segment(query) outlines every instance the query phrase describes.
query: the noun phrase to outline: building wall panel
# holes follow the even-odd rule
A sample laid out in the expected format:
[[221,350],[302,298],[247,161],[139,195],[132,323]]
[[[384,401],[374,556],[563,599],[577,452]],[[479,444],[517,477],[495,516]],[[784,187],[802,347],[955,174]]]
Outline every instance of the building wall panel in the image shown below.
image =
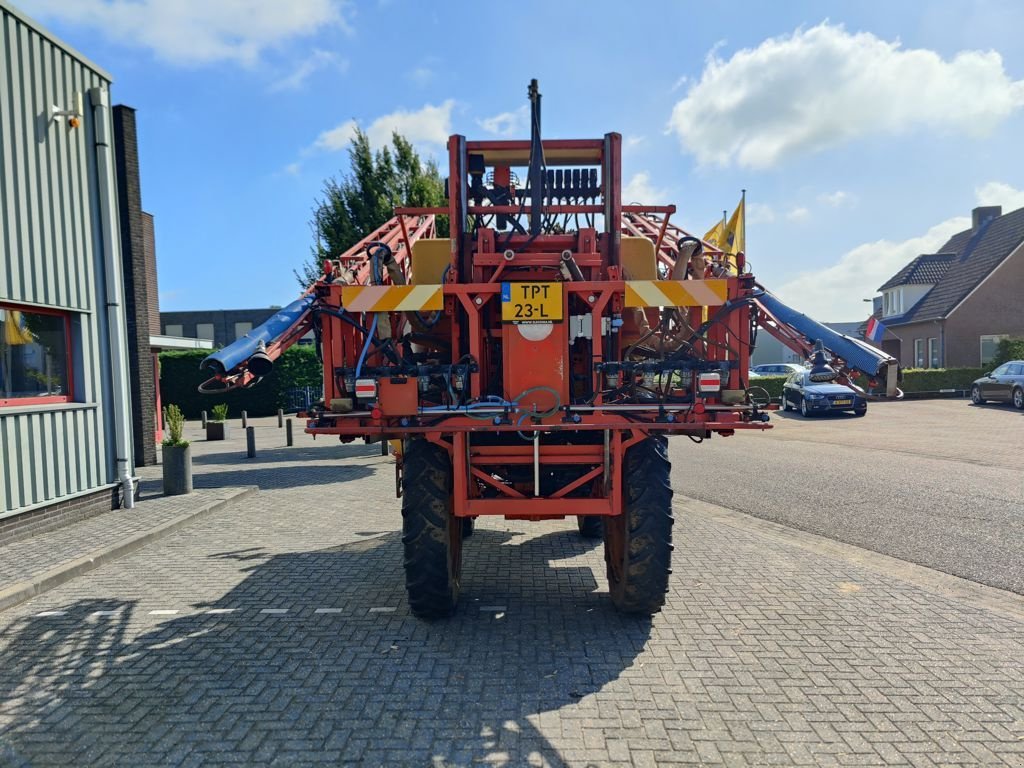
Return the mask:
[[[93,118],[89,89],[109,86],[109,76],[70,49],[31,24],[20,12],[0,0],[0,301],[68,310],[73,323],[75,403],[58,406],[0,408],[0,518],[104,487],[115,481],[112,428],[107,319]],[[70,129],[67,120],[51,121],[49,107],[74,108],[78,102],[84,107],[79,128]]]

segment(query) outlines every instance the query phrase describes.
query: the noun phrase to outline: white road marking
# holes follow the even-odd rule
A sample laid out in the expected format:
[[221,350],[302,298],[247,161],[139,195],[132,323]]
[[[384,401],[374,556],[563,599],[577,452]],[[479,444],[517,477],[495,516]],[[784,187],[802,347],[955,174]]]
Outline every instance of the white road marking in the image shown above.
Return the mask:
[[369,610],[370,613],[392,613],[397,609],[394,607],[371,607]]
[[149,615],[175,615],[179,613],[179,610],[175,609],[162,609],[156,610],[149,611]]
[[92,616],[114,616],[119,615],[120,611],[116,610],[104,610],[100,611],[95,611],[90,614]]
[[489,606],[480,606],[479,610],[483,612],[500,612],[506,610],[506,606],[502,605],[493,605]]
[[213,609],[210,609],[205,612],[207,614],[227,614],[235,612],[238,609],[230,608],[217,608]]
[[286,614],[289,609],[271,608],[260,609],[260,614],[268,614],[279,615]]
[[37,617],[47,617],[62,616],[66,615],[66,611],[43,611],[34,615]]
[[313,612],[316,614],[337,614],[342,613],[343,609],[339,608],[318,608]]

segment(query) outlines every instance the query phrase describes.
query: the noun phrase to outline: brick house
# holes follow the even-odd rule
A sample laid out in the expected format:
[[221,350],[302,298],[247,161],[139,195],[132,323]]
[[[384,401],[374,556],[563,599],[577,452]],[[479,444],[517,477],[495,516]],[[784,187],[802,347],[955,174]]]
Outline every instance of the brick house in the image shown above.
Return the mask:
[[1006,336],[1024,337],[1024,208],[1003,215],[1001,206],[984,206],[972,210],[972,228],[953,235],[936,253],[918,256],[878,289],[881,294],[880,311],[875,312],[886,328],[880,347],[900,361],[901,368],[982,367],[992,359],[999,340]]

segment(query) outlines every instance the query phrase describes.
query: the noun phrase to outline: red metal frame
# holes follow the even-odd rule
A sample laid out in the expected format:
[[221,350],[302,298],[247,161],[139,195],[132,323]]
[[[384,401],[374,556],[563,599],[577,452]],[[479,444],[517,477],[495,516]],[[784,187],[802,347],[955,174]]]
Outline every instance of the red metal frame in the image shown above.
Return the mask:
[[71,328],[71,313],[64,310],[2,302],[0,309],[25,313],[31,313],[62,317],[64,321],[65,353],[65,365],[68,391],[66,395],[53,395],[34,397],[0,398],[0,407],[16,407],[28,405],[42,405],[74,402],[75,396],[75,389],[73,359],[73,350]]
[[[577,222],[572,231],[513,234],[483,226],[490,216],[502,214],[528,222],[538,203],[529,192],[513,188],[511,169],[529,162],[530,141],[467,141],[458,135],[449,138],[448,206],[395,208],[396,217],[328,264],[326,276],[312,288],[320,305],[332,311],[319,313],[324,369],[324,407],[309,419],[306,432],[342,439],[397,439],[421,436],[450,452],[453,468],[453,513],[459,517],[490,515],[533,519],[579,515],[619,516],[623,511],[622,470],[626,450],[649,435],[729,436],[739,429],[767,429],[753,405],[731,405],[692,389],[685,402],[621,404],[603,399],[605,375],[595,364],[620,362],[620,331],[608,335],[605,324],[624,315],[626,286],[618,258],[622,235],[650,237],[661,265],[671,271],[679,239],[689,234],[669,221],[676,206],[624,205],[621,199],[621,137],[613,132],[602,139],[543,141],[546,166],[583,166],[585,173],[600,169],[600,196],[553,200],[545,190],[544,216],[603,215],[604,232]],[[435,216],[448,215],[451,226],[449,272],[442,288],[444,310],[416,343],[434,344],[435,355],[458,366],[468,351],[476,366],[465,381],[465,393],[481,408],[473,415],[441,405],[410,414],[407,406],[390,411],[382,404],[360,405],[336,372],[343,368],[350,377],[364,344],[363,329],[371,325],[373,313],[352,316],[354,324],[341,319],[343,285],[370,283],[366,246],[378,240],[388,246],[407,275],[412,246],[421,238],[433,236]],[[542,372],[545,363],[565,368],[557,382],[560,409],[546,412],[511,403],[527,394],[507,391],[516,359],[509,359],[509,326],[502,324],[499,300],[503,281],[561,281],[563,322],[550,331],[569,337],[569,318],[590,315],[590,329],[581,345],[571,336],[561,344],[535,346],[554,358],[533,366]],[[749,299],[753,293],[753,277],[733,274],[725,278],[729,306],[694,344],[709,362],[729,362],[724,389],[741,390],[749,356]],[[479,155],[518,204],[482,205],[473,202],[468,170],[470,155]],[[265,350],[273,360],[309,328],[307,315]],[[402,337],[405,324],[423,323],[407,312],[376,313],[378,324],[390,322],[391,337]],[[569,252],[583,279],[562,280],[559,271],[563,252]],[[388,370],[385,356],[371,348],[363,361],[366,368]],[[702,324],[702,307],[680,310],[694,329]],[[502,403],[488,412],[483,393],[503,392]],[[221,378],[245,384],[252,378],[243,370]],[[332,402],[355,402],[355,410],[333,409]],[[573,396],[575,386],[591,399],[588,405]],[[568,435],[590,435],[570,441]]]

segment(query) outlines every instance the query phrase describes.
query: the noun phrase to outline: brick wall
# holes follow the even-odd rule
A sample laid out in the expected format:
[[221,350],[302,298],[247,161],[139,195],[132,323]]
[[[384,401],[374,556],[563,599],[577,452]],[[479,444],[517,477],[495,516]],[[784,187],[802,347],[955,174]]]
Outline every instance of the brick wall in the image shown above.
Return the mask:
[[[900,340],[898,359],[902,368],[916,368],[915,353],[915,339],[923,339],[925,362],[924,367],[928,367],[928,355],[927,338],[943,339],[943,335],[940,331],[940,325],[929,321],[896,326],[888,329],[886,335],[894,334],[899,336]],[[943,367],[949,367],[948,363]]]
[[181,325],[183,336],[197,339],[197,324],[213,324],[214,330],[214,347],[219,348],[236,341],[235,322],[250,322],[254,328],[260,325],[278,310],[271,308],[254,309],[160,312],[160,320],[164,330],[169,325]]
[[1024,252],[1024,245],[1016,249],[966,301],[950,315],[946,323],[946,343],[949,366],[980,366],[980,335],[1006,334],[1016,337],[1024,337]]
[[161,332],[155,244],[154,219],[152,214],[143,212],[143,234],[145,269],[145,277],[147,285],[148,299],[148,309],[149,331],[151,335],[159,335]]
[[120,105],[113,107],[114,151],[117,177],[121,243],[125,282],[127,330],[131,388],[133,437],[135,462],[138,467],[157,463],[155,410],[156,399],[153,364],[149,343],[151,302],[155,301],[156,285],[151,287],[148,280],[144,215],[142,210],[135,114],[134,109]]
[[36,510],[0,520],[0,546],[39,534],[106,512],[119,508],[120,504],[119,487],[100,491],[64,501]]

